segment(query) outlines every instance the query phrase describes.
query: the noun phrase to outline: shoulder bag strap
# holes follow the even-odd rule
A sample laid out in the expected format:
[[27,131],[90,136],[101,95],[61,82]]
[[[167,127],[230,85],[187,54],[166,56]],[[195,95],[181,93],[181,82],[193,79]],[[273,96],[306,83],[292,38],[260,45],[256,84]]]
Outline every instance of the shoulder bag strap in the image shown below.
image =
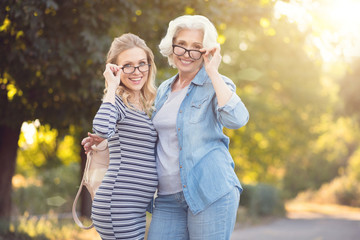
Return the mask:
[[80,220],[79,219],[76,210],[76,206],[82,190],[84,185],[84,181],[85,173],[89,167],[91,159],[91,154],[88,153],[87,158],[85,169],[83,175],[83,179],[82,177],[81,183],[75,198],[73,203],[72,210],[72,215],[75,222],[80,228],[85,229],[90,229],[93,227],[93,223],[92,222],[90,226],[84,226]]

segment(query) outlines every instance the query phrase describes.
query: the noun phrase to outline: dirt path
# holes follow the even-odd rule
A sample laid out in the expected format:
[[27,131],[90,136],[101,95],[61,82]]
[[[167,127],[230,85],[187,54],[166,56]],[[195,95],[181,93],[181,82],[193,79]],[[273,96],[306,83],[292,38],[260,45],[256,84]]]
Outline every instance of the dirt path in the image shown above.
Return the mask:
[[288,214],[286,218],[277,220],[265,225],[257,226],[235,230],[230,240],[360,240],[360,209],[332,205],[306,204],[293,203],[287,205]]

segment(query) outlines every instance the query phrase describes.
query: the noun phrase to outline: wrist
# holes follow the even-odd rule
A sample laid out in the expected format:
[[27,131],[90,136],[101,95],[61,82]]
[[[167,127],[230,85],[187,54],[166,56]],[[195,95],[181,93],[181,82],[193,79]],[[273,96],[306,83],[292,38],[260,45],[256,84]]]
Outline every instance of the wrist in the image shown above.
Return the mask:
[[107,88],[107,92],[116,92],[117,88],[117,85],[108,85]]
[[220,74],[218,70],[219,69],[211,68],[210,69],[206,69],[207,73],[209,76],[210,77],[216,77],[220,76]]

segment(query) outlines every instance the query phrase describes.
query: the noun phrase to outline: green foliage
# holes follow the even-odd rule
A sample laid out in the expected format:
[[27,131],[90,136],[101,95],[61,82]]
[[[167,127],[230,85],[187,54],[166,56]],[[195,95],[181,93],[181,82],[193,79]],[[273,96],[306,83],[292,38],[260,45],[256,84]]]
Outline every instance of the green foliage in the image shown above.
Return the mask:
[[270,185],[264,184],[259,184],[255,185],[244,185],[244,190],[241,196],[240,205],[246,207],[249,215],[254,216],[281,216],[285,213],[284,202],[281,195],[280,191],[274,187]]
[[30,180],[34,178],[29,178],[24,181],[31,183],[27,185],[25,184],[14,189],[12,199],[13,199],[14,207],[16,213],[22,215],[26,212],[31,215],[44,214],[48,213],[50,210],[56,213],[66,213],[70,211],[80,180],[79,173],[79,166],[76,162],[69,165],[64,165],[39,172],[34,182]]
[[0,7],[2,14],[9,23],[8,27],[0,33],[1,44],[0,53],[4,57],[1,62],[1,76],[4,80],[2,84],[6,86],[10,84],[16,88],[16,93],[11,99],[3,87],[1,93],[4,101],[1,102],[1,124],[9,125],[28,120],[38,119],[42,122],[50,124],[59,129],[67,129],[70,124],[89,126],[87,119],[91,117],[96,107],[102,83],[97,80],[100,68],[103,64],[104,47],[109,45],[110,38],[106,35],[109,22],[104,21],[102,14],[96,15],[97,9],[108,10],[109,5],[97,3],[50,1],[30,1],[24,2],[2,1]]
[[[188,3],[181,1],[130,1],[120,0],[98,1],[59,1],[49,0],[21,2],[6,0],[0,3],[1,15],[4,22],[0,32],[0,54],[3,58],[0,65],[1,88],[0,92],[2,96],[0,116],[0,124],[18,124],[24,121],[38,119],[43,123],[48,123],[59,130],[66,128],[71,124],[81,126],[85,129],[89,129],[89,121],[93,116],[98,106],[103,86],[104,86],[101,74],[104,68],[105,56],[113,37],[129,31],[139,35],[147,41],[156,54],[156,61],[161,68],[168,68],[166,58],[160,57],[157,46],[164,34],[170,20],[180,15],[186,14],[206,14],[217,25],[224,23],[232,22],[234,17],[241,11],[245,16],[250,15],[244,5],[229,1],[224,2],[219,0],[210,2],[199,0]],[[164,76],[168,77],[167,71],[160,71]],[[229,13],[223,15],[224,10]]]
[[359,115],[360,109],[360,93],[359,95],[360,87],[360,83],[359,79],[360,73],[360,59],[357,59],[353,64],[348,70],[346,75],[341,79],[340,84],[340,95],[342,99],[344,102],[344,108],[343,113],[344,113],[351,116],[351,115],[356,117],[358,121],[359,124],[360,122],[360,113]]
[[[347,167],[347,175],[354,181],[359,183],[360,185],[360,146],[351,156],[349,159],[349,163]],[[359,198],[357,199],[360,199],[360,195]]]
[[[320,188],[323,184],[331,181],[338,176],[345,173],[349,173],[347,169],[351,168],[354,173],[360,169],[356,165],[354,152],[359,145],[358,141],[360,134],[359,128],[354,120],[350,118],[340,118],[336,120],[332,118],[324,118],[319,121],[318,130],[319,136],[307,153],[308,160],[297,164],[288,163],[287,166],[288,173],[284,178],[284,183],[285,189],[292,189],[293,191],[287,193],[292,197],[298,192],[310,189],[314,190]],[[354,161],[354,167],[350,167],[352,161]]]
[[25,233],[13,232],[10,231],[5,233],[0,233],[0,240],[46,240],[50,239],[46,237],[42,235],[41,235],[34,237],[32,237]]
[[43,240],[47,239],[56,240],[67,240],[71,239],[76,240],[99,239],[98,235],[95,231],[95,229],[84,231],[80,228],[75,225],[73,219],[69,218],[65,218],[60,215],[55,214],[51,212],[49,214],[40,216],[30,216],[27,214],[20,216],[15,220],[11,226],[10,234],[17,236],[21,236],[28,237],[26,239],[36,239]]
[[[106,53],[113,38],[125,32],[132,32],[143,38],[154,52],[158,70],[157,85],[177,72],[168,67],[167,60],[158,52],[158,45],[167,28],[169,21],[182,14],[201,14],[206,16],[217,26],[223,61],[219,71],[236,82],[238,93],[250,112],[250,120],[246,127],[236,130],[224,129],[231,140],[230,150],[236,164],[235,169],[240,180],[244,183],[264,182],[283,190],[288,198],[306,189],[316,189],[345,172],[355,181],[360,181],[358,154],[354,155],[358,145],[359,132],[350,118],[338,118],[339,113],[345,112],[357,117],[359,99],[358,62],[340,83],[340,95],[344,102],[344,107],[339,102],[336,85],[331,88],[325,84],[319,50],[308,42],[309,32],[300,32],[295,23],[291,23],[285,18],[273,18],[273,8],[276,1],[230,1],[216,0],[212,1],[196,0],[190,2],[178,0],[165,1],[151,0],[147,1],[133,0],[59,1],[55,0],[23,1],[4,0],[0,2],[0,119],[0,125],[12,126],[39,119],[42,125],[38,132],[48,132],[42,136],[50,135],[51,141],[47,142],[45,137],[37,137],[33,145],[24,145],[24,137],[20,136],[17,172],[29,179],[35,179],[33,184],[16,188],[13,195],[19,212],[44,213],[50,209],[61,211],[68,209],[71,196],[78,181],[79,169],[73,163],[79,161],[79,139],[90,129],[91,121],[100,103],[104,81],[102,75]],[[256,186],[248,185],[242,197],[242,202],[256,214],[271,214],[276,205],[278,193],[267,185]],[[348,186],[341,195],[343,199],[348,199],[353,188]],[[30,204],[34,202],[45,205],[44,211]],[[268,205],[263,205],[262,199],[268,199]],[[330,79],[337,75],[330,74]]]
[[349,175],[343,175],[332,180],[331,182],[323,184],[317,191],[311,190],[307,190],[298,194],[295,199],[305,202],[312,202],[329,204],[335,204],[346,205],[354,207],[360,207],[360,182]]
[[334,195],[335,199],[336,199],[336,203],[349,206],[360,207],[360,183],[357,181],[355,181],[349,177],[344,176],[346,177],[340,177],[335,179],[328,185],[328,189],[324,189],[325,191],[327,190]]
[[18,143],[19,147],[17,155],[17,164],[16,173],[20,174],[26,177],[32,177],[38,175],[41,170],[54,168],[63,165],[63,164],[68,165],[75,162],[80,163],[80,154],[81,146],[76,137],[78,134],[73,126],[70,127],[69,131],[71,135],[59,136],[57,129],[51,129],[49,125],[40,125],[40,121],[30,122],[31,123],[24,122],[23,124]]
[[299,31],[296,24],[288,22],[286,18],[278,18],[263,16],[257,24],[250,26],[245,22],[235,27],[228,27],[224,33],[227,40],[222,49],[224,63],[220,70],[234,80],[238,88],[238,93],[250,112],[250,121],[244,128],[237,130],[225,129],[226,133],[231,139],[230,150],[236,164],[235,169],[240,180],[245,183],[251,183],[262,182],[274,185],[285,191],[287,197],[292,197],[305,189],[315,189],[336,177],[347,164],[349,156],[356,146],[356,135],[352,125],[341,119],[337,121],[336,116],[339,99],[332,93],[337,91],[324,84],[324,75],[318,49],[307,41],[308,32]]

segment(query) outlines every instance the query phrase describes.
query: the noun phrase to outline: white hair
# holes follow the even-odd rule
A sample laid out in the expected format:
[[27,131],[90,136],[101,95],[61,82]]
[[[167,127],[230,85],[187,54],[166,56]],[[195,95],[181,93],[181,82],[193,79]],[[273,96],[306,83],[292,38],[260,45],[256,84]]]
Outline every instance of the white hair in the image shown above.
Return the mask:
[[218,35],[217,31],[215,27],[207,17],[199,15],[184,15],[179,17],[178,17],[170,22],[165,37],[161,41],[159,45],[160,51],[163,56],[168,58],[169,65],[175,67],[174,62],[172,57],[173,55],[173,47],[172,49],[173,41],[179,32],[184,29],[191,29],[189,30],[195,29],[203,31],[203,44],[202,42],[204,48],[210,48],[214,47],[218,45],[217,41]]

